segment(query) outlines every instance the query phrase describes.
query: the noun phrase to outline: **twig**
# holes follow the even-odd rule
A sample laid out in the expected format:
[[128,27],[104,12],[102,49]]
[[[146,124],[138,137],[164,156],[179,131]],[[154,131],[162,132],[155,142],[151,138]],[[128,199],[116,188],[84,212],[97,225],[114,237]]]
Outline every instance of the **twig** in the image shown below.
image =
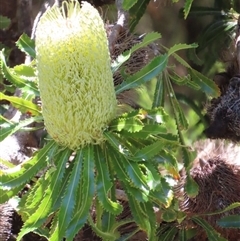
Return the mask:
[[113,53],[114,49],[114,46],[116,42],[124,28],[127,28],[129,19],[129,14],[128,12],[123,10],[122,6],[123,0],[116,0],[116,5],[118,13],[118,18],[117,22],[113,27],[111,31],[111,33],[108,39],[109,41],[109,49],[110,53]]

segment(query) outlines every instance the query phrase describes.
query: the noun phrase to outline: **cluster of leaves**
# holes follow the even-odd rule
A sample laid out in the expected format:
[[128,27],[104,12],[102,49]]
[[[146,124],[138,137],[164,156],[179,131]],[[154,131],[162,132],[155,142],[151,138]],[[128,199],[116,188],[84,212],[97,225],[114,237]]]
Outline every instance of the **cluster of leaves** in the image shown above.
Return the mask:
[[[161,210],[161,220],[168,222],[182,222],[186,216],[177,207],[172,188],[179,176],[180,162],[177,158],[177,153],[181,153],[183,164],[188,174],[193,159],[193,155],[185,144],[183,132],[188,129],[188,123],[174,91],[173,84],[184,85],[203,92],[210,96],[217,96],[219,91],[216,85],[209,79],[195,70],[175,52],[185,49],[197,48],[197,45],[178,44],[169,49],[165,49],[165,53],[156,57],[138,72],[132,75],[125,75],[125,81],[119,85],[115,87],[116,94],[139,87],[153,79],[157,78],[152,104],[152,108],[148,110],[142,109],[131,111],[115,118],[104,131],[106,141],[100,145],[89,145],[75,152],[60,146],[51,139],[28,160],[19,166],[6,170],[0,170],[1,181],[0,192],[0,201],[3,203],[14,197],[31,181],[31,189],[21,197],[18,207],[18,211],[24,222],[23,226],[17,240],[21,240],[24,235],[32,231],[51,240],[71,240],[87,222],[96,234],[104,240],[127,240],[141,229],[147,233],[149,240],[156,240],[157,221],[155,212],[156,208]],[[30,130],[29,125],[34,122],[43,123],[40,107],[31,101],[40,96],[36,74],[34,42],[23,34],[17,42],[19,49],[32,57],[33,61],[29,64],[22,64],[11,68],[7,65],[6,54],[2,50],[0,55],[2,75],[14,86],[22,90],[22,97],[17,97],[9,95],[6,87],[0,94],[0,101],[6,100],[23,113],[28,113],[31,117],[18,123],[13,123],[1,116],[1,141],[18,131]],[[111,66],[114,73],[130,56],[133,52],[160,38],[160,33],[150,33],[145,36],[142,42],[122,54]],[[162,240],[172,240],[179,232],[183,240],[188,240],[191,235],[191,230],[180,230],[174,226],[160,235],[164,230],[159,228],[158,233]],[[121,220],[116,219],[123,209],[115,195],[119,189],[124,190],[124,197],[128,202],[132,216]],[[167,61],[172,56],[189,71],[187,76],[181,77],[171,72]],[[210,240],[223,240],[210,226],[199,217],[193,217],[193,221],[205,229]],[[189,174],[184,188],[190,197],[197,195],[198,187]],[[169,117],[165,110],[165,103],[168,99],[171,107],[172,115],[176,125],[175,130],[169,130],[168,125]],[[132,4],[124,6],[128,9],[139,8],[143,12],[146,8],[139,5],[144,2],[146,6],[148,1],[125,1]],[[122,236],[118,228],[131,223],[136,223],[136,228]],[[35,177],[41,171],[40,178]]]

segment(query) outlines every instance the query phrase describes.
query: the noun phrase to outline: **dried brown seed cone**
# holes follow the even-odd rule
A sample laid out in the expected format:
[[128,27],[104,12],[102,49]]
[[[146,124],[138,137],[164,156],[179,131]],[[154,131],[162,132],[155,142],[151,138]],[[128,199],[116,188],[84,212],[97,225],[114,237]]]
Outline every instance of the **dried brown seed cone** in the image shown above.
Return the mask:
[[[175,188],[175,193],[179,200],[180,209],[186,213],[190,217],[196,214],[204,214],[222,210],[235,202],[240,202],[240,146],[232,144],[228,144],[222,141],[208,141],[197,143],[197,148],[199,151],[199,155],[195,160],[192,168],[190,172],[191,177],[194,179],[199,186],[199,194],[194,198],[188,197],[183,188],[185,183],[186,177],[185,175],[182,176],[178,184]],[[240,236],[240,229],[232,229],[222,228],[217,225],[216,222],[219,218],[233,214],[240,214],[240,208],[237,208],[222,214],[211,216],[202,216],[207,221],[224,237],[230,241],[236,241]],[[199,228],[199,233],[195,240],[204,240],[207,238],[205,232]]]
[[7,203],[3,204],[0,204],[0,240],[3,241],[7,241],[9,238],[11,233],[12,223],[13,208]]
[[210,118],[210,125],[205,131],[207,137],[214,139],[220,138],[224,139],[228,139],[232,141],[236,142],[240,141],[240,76],[236,76],[231,79],[226,91],[226,93],[217,98],[212,100],[210,105],[207,111]]

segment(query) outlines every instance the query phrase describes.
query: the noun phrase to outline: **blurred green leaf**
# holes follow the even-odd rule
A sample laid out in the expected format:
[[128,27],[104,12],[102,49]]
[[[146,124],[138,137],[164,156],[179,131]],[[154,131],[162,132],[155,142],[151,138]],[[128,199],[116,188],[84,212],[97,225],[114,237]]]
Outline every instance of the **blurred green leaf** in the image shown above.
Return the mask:
[[208,95],[212,96],[213,97],[218,97],[220,93],[220,91],[218,87],[214,82],[213,80],[209,79],[205,76],[199,72],[193,69],[190,69],[191,76],[193,80],[192,81],[196,83],[196,84],[200,86],[201,90],[202,91]]
[[186,179],[186,183],[184,187],[184,189],[189,197],[193,198],[197,196],[199,191],[199,187],[198,185],[190,175],[188,174]]
[[145,12],[148,5],[150,1],[151,0],[138,0],[129,10],[130,17],[129,22],[129,27],[131,32],[132,32]]
[[0,15],[0,29],[6,29],[10,26],[11,22],[11,21],[8,17]]
[[240,215],[231,215],[223,217],[219,220],[217,220],[217,224],[222,227],[225,228],[236,228],[240,229]]
[[132,6],[138,2],[138,0],[124,0],[122,6],[124,10],[129,10]]
[[97,171],[96,186],[97,184],[97,193],[98,199],[101,203],[103,208],[107,210],[109,212],[116,215],[120,214],[122,212],[122,208],[120,204],[116,202],[114,202],[108,198],[108,193],[112,186],[113,185],[110,179],[109,171],[106,162],[106,160],[100,147],[96,146],[94,149],[95,157],[95,163]]
[[10,102],[11,102],[12,105],[21,112],[24,113],[28,113],[32,115],[37,116],[41,115],[40,107],[32,102],[27,100],[25,100],[19,97],[11,96],[4,95],[4,94],[0,92],[0,100],[6,100]]
[[197,217],[192,217],[192,220],[204,229],[207,235],[209,241],[226,241],[228,240],[224,238],[215,230],[213,228],[208,222],[201,218]]
[[175,211],[174,210],[169,208],[170,209],[166,209],[162,212],[161,216],[162,220],[168,222],[172,222],[176,220],[177,219],[177,215]]

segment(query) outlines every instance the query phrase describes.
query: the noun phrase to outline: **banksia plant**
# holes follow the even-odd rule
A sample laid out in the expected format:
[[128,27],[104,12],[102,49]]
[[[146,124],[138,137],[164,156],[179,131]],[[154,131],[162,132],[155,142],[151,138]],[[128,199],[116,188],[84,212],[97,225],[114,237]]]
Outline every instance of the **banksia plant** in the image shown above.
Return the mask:
[[[180,85],[186,85],[217,97],[218,90],[217,86],[186,63],[176,52],[188,48],[196,48],[197,45],[178,44],[168,49],[164,48],[163,54],[150,45],[162,36],[158,33],[149,33],[141,37],[137,37],[124,28],[115,36],[117,28],[106,27],[97,10],[88,3],[71,0],[60,6],[50,7],[41,17],[36,30],[36,42],[23,35],[18,42],[18,47],[34,59],[31,63],[12,68],[8,67],[4,52],[0,52],[2,74],[14,85],[21,89],[23,95],[19,97],[1,93],[0,98],[10,102],[23,113],[27,113],[28,118],[16,124],[7,120],[1,131],[1,140],[25,128],[35,130],[30,124],[37,122],[36,126],[44,125],[48,134],[40,148],[27,160],[19,166],[0,171],[0,203],[5,203],[10,199],[17,196],[18,205],[16,210],[24,222],[16,241],[19,241],[30,232],[36,233],[51,241],[72,240],[85,235],[84,228],[90,227],[93,233],[103,240],[131,240],[138,233],[144,240],[156,241],[156,227],[159,219],[169,222],[178,218],[173,195],[173,184],[179,177],[179,165],[175,155],[180,151],[186,171],[191,167],[192,155],[185,144],[183,131],[188,129],[188,123],[174,91],[172,81]],[[149,97],[148,109],[139,108],[131,96],[135,89],[154,79],[155,87],[151,102]],[[194,80],[168,73],[168,59],[172,55],[187,68]],[[129,26],[134,27],[147,6],[147,1],[134,1],[134,9],[140,9],[141,14],[134,15],[136,11],[130,11]],[[176,125],[174,129],[169,124],[169,118],[164,109],[165,97],[169,97],[169,102]],[[42,100],[35,104],[31,100],[35,98]],[[110,41],[111,30],[116,39]],[[161,218],[157,219],[156,214],[163,211]],[[189,186],[193,189],[197,186],[190,182]],[[133,5],[124,4],[129,8]],[[114,50],[109,54],[109,49]]]
[[38,25],[36,33],[36,51],[38,71],[39,85],[43,107],[43,115],[45,122],[46,129],[52,138],[62,145],[68,147],[73,150],[80,148],[86,144],[93,143],[100,144],[103,140],[103,131],[106,126],[115,116],[117,103],[114,88],[110,62],[107,37],[103,22],[97,10],[85,1],[80,9],[79,3],[65,3],[64,7],[68,9],[67,13],[62,14],[59,8],[55,6],[42,17]]

